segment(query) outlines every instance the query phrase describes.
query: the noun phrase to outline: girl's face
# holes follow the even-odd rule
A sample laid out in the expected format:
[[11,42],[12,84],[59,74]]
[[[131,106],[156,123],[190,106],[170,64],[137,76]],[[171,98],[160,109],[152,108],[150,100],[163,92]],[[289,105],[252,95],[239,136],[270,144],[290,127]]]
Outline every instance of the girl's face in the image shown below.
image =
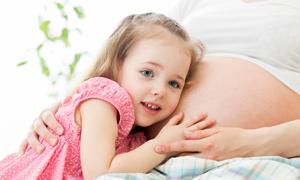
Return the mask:
[[177,106],[185,83],[185,79],[188,73],[191,62],[191,58],[183,41],[179,39],[174,35],[169,34],[164,37],[148,39],[143,39],[136,43],[130,50],[118,75],[118,81],[121,86],[127,90],[131,97],[134,103],[136,122],[135,120],[135,125],[146,127],[165,119],[174,111]]

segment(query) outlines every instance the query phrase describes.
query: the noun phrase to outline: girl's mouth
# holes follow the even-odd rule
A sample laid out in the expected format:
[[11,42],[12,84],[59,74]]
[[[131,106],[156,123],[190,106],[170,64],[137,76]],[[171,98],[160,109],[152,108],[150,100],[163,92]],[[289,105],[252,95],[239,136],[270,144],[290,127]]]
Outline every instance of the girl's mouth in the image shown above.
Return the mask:
[[141,102],[142,106],[143,104],[144,110],[148,113],[149,113],[153,115],[153,114],[157,114],[161,109],[161,108],[160,106],[153,103],[147,102]]

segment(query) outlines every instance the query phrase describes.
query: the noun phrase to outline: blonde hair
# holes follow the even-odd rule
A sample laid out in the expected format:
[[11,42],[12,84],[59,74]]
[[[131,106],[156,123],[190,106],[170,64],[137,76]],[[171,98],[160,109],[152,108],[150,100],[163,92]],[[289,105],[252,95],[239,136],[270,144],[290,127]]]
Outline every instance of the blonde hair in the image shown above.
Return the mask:
[[102,76],[116,81],[117,75],[118,70],[122,65],[128,53],[132,46],[140,40],[144,38],[150,38],[158,35],[152,32],[151,26],[159,26],[178,37],[189,45],[189,53],[191,56],[191,61],[190,70],[186,79],[188,80],[195,63],[197,63],[197,60],[201,58],[203,53],[203,47],[201,44],[192,42],[192,41],[184,29],[175,21],[162,14],[150,13],[144,13],[142,14],[135,14],[125,17],[115,31],[111,34],[106,43],[95,63],[85,77],[84,80],[94,77]]

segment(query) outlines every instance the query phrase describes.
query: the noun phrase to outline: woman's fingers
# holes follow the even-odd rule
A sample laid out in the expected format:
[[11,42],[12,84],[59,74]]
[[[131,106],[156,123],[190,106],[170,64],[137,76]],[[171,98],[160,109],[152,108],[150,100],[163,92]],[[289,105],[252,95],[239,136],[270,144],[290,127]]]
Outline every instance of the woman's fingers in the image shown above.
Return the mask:
[[25,151],[27,147],[28,143],[27,139],[24,139],[21,143],[19,147],[18,154],[24,154]]
[[206,149],[206,150],[212,147],[214,145],[210,143],[203,143],[202,141],[198,140],[181,140],[183,141],[172,142],[174,143],[156,145],[154,149],[157,153],[163,154],[179,152],[200,152],[204,149]]
[[183,140],[170,143],[156,145],[154,149],[158,153],[165,154],[165,153],[186,152],[206,152],[214,146],[212,142],[211,143],[211,138],[212,136],[220,131],[216,128],[212,128],[214,129],[209,129],[201,130],[193,132],[186,131],[184,134],[187,139],[188,140]]
[[35,131],[30,131],[25,142],[27,142],[29,146],[31,146],[36,152],[40,154],[41,153],[44,151],[44,147],[40,142]]
[[184,153],[180,153],[176,156],[192,156],[200,158],[205,158],[203,154],[198,152],[197,153],[185,152]]
[[[54,145],[55,145],[57,141],[57,137],[53,134],[51,133],[42,120],[43,119],[37,118],[34,123],[33,126],[33,128],[34,132],[30,132],[30,134],[32,138],[28,139],[28,141],[31,146],[35,145],[35,141],[39,141],[38,140],[36,133],[37,134],[47,141],[49,144]],[[31,142],[29,141],[30,139],[31,141]],[[33,143],[33,144],[30,143],[34,142]]]
[[[38,118],[39,124],[38,124],[39,126],[41,122],[42,123],[44,124],[49,128],[55,131],[58,135],[62,135],[63,133],[63,128],[58,122],[55,118],[53,112],[55,111],[52,109],[48,109],[50,110],[46,110],[42,112],[39,119]],[[36,130],[38,130],[37,128]],[[39,135],[39,132],[38,133]]]
[[190,140],[194,139],[192,140],[202,139],[213,135],[219,132],[220,131],[216,128],[211,128],[209,129],[200,130],[192,131],[188,130],[184,132],[184,134],[185,138]]
[[49,144],[54,145],[57,143],[57,137],[48,130],[53,129],[58,135],[62,135],[64,130],[62,126],[58,123],[53,114],[57,111],[61,103],[57,103],[54,105],[49,109],[43,111],[37,119],[35,119],[27,136],[21,143],[19,147],[19,153],[22,154],[24,153],[27,147],[27,146],[31,146],[37,153],[41,153],[44,149],[44,146],[40,143],[39,139],[39,135],[49,143]]

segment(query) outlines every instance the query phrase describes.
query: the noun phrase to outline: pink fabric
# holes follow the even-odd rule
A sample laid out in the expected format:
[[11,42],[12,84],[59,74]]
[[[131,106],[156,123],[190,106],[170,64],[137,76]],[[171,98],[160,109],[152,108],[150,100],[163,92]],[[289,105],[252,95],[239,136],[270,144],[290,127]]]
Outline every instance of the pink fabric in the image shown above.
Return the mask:
[[67,97],[55,115],[57,119],[64,127],[65,131],[64,135],[60,137],[56,146],[52,147],[46,143],[43,139],[39,139],[46,148],[44,152],[40,155],[36,154],[33,149],[29,147],[23,156],[19,156],[13,153],[0,162],[0,179],[5,180],[18,179],[22,180],[35,179],[51,179],[55,180],[62,179],[83,179],[80,161],[80,136],[81,130],[74,120],[76,107],[83,101],[92,98],[97,98],[109,102],[117,109],[119,114],[118,125],[118,136],[116,142],[116,150],[117,154],[127,152],[134,149],[144,143],[146,139],[143,133],[129,134],[132,129],[135,119],[133,106],[129,94],[115,82],[106,78],[96,77],[83,82],[76,91],[76,93],[71,97]]

